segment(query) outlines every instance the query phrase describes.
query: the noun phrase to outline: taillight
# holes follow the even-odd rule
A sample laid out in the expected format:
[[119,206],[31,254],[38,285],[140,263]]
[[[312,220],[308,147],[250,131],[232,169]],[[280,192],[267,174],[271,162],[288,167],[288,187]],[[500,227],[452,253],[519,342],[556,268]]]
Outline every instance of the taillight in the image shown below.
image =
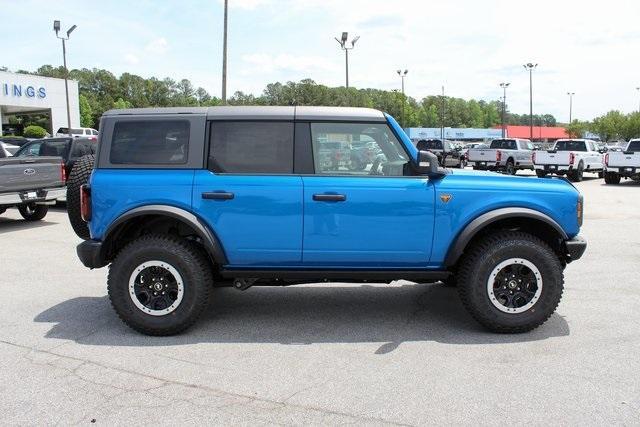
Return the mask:
[[60,166],[60,178],[62,182],[66,184],[66,181],[67,179],[65,166],[63,161],[61,161]]
[[536,164],[535,163],[536,159],[536,155],[535,150],[533,153],[532,151],[532,155],[531,157],[532,163]]
[[80,187],[80,202],[81,218],[86,222],[91,221],[91,193],[90,188],[86,183]]
[[496,160],[497,162],[501,161],[502,154],[500,150],[496,150]]
[[574,164],[575,160],[575,154],[573,153],[569,153],[569,164],[572,165]]
[[604,162],[606,166],[608,166],[609,156],[608,152],[607,154],[605,154]]

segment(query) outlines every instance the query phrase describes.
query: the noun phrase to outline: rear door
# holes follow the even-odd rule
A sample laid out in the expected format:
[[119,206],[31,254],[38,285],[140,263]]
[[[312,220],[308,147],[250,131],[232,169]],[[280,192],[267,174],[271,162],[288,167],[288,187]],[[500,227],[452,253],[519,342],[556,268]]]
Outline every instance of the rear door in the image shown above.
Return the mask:
[[[434,220],[434,187],[425,176],[406,176],[410,158],[386,122],[369,123],[323,122],[312,123],[301,125],[296,137],[311,139],[312,152],[314,157],[313,174],[303,175],[304,191],[304,230],[303,263],[305,267],[336,268],[416,268],[426,266],[430,258]],[[329,137],[346,142],[352,148],[354,142],[373,139],[380,153],[363,168],[353,163],[336,168],[318,161],[321,141]]]
[[221,241],[231,267],[283,267],[300,265],[302,258],[302,178],[294,173],[294,121],[238,121],[216,120],[209,124],[209,147],[207,169],[195,171],[192,207],[196,213],[202,216]]

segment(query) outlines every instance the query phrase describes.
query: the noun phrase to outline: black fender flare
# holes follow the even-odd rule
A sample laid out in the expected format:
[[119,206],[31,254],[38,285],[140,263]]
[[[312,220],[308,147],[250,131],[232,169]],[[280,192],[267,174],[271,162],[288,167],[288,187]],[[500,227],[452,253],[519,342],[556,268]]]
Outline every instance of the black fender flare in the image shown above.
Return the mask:
[[214,232],[202,220],[192,213],[184,209],[173,206],[165,205],[147,205],[128,210],[111,223],[104,234],[103,242],[108,243],[113,236],[114,232],[122,225],[132,219],[140,216],[149,215],[155,215],[164,216],[176,219],[189,226],[195,231],[202,241],[205,248],[216,264],[221,265],[227,264],[227,258],[222,245]]
[[564,230],[554,219],[543,213],[533,209],[516,207],[509,208],[501,208],[487,212],[479,216],[466,225],[464,229],[459,233],[455,240],[449,247],[445,261],[445,266],[448,267],[455,265],[469,243],[477,233],[487,226],[497,221],[509,218],[524,218],[538,220],[544,222],[555,230],[560,238],[564,240],[570,239]]

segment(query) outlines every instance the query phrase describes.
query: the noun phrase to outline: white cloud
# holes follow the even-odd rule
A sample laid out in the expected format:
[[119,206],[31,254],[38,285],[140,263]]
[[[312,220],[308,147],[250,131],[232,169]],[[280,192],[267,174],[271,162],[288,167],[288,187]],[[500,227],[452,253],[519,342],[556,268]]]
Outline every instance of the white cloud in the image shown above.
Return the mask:
[[145,50],[150,53],[157,54],[163,54],[167,52],[168,48],[168,41],[163,37],[155,39],[150,42],[145,46]]
[[130,64],[135,65],[133,64],[138,64],[140,61],[139,57],[136,55],[132,53],[127,53],[124,57],[125,61]]

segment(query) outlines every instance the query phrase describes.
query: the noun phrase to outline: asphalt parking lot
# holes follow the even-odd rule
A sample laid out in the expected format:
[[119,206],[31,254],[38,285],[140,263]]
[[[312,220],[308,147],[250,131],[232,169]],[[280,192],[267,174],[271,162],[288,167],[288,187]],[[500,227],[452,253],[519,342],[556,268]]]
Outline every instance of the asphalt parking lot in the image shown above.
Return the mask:
[[617,186],[605,186],[603,180],[589,176],[578,186],[585,196],[585,220],[582,233],[590,243],[584,258],[567,268],[565,294],[556,314],[543,326],[529,334],[499,335],[486,332],[466,314],[454,289],[437,284],[394,283],[388,286],[331,284],[283,288],[219,289],[210,312],[190,331],[177,337],[153,338],[137,334],[123,325],[113,312],[106,296],[106,269],[86,270],[74,256],[77,242],[63,209],[52,210],[42,223],[24,223],[15,209],[0,216],[0,336],[0,423],[5,424],[223,424],[519,424],[640,424],[640,275],[640,183],[627,182]]

